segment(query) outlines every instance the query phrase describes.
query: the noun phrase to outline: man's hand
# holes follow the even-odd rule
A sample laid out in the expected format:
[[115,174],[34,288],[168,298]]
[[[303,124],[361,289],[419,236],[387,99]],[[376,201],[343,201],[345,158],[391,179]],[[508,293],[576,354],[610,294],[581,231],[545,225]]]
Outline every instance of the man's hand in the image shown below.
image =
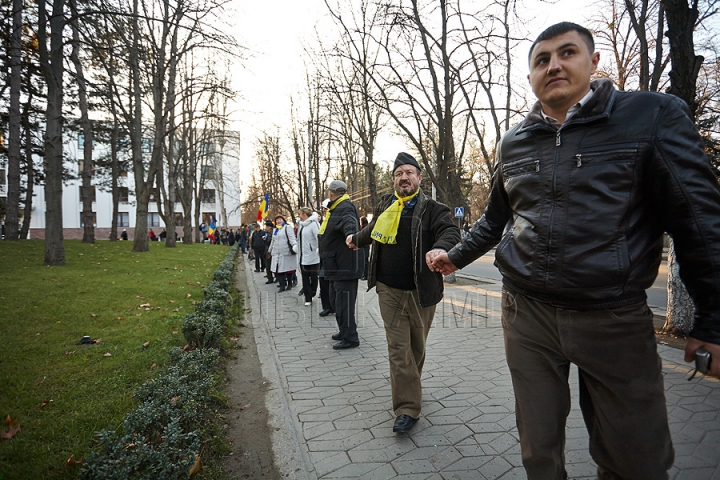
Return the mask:
[[358,250],[358,247],[353,243],[352,239],[353,235],[348,235],[346,238],[346,245],[350,248],[354,250]]
[[427,252],[425,259],[429,269],[433,272],[439,272],[444,275],[448,275],[458,269],[449,259],[446,251],[439,249],[434,249]]
[[707,375],[720,378],[720,345],[701,341],[692,337],[689,337],[686,345],[684,358],[686,362],[693,362],[695,358],[695,352],[702,347],[710,353],[712,357],[709,370]]

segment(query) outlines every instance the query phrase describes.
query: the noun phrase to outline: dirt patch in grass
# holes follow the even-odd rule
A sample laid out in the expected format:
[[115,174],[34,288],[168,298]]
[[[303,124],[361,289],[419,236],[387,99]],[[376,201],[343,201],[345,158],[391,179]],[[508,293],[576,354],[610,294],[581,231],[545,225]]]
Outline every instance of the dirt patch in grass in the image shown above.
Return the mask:
[[[254,333],[251,326],[241,324],[239,329],[242,333],[239,342],[243,347],[235,350],[232,358],[228,359],[226,393],[229,399],[228,408],[222,413],[226,423],[224,432],[230,442],[232,452],[222,460],[226,473],[232,478],[260,478],[273,480],[282,478],[275,465],[272,447],[272,430],[268,422],[268,413],[265,402],[266,395],[269,383],[262,376],[260,363],[257,352]],[[244,263],[242,260],[238,262],[237,289],[246,290],[245,280]]]

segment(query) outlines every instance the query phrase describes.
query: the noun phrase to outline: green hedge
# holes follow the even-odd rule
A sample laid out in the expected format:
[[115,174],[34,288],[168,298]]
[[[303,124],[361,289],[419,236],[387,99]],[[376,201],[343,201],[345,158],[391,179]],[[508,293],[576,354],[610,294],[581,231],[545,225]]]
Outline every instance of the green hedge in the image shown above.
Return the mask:
[[219,346],[227,315],[232,305],[230,291],[239,244],[235,244],[214,273],[211,283],[204,289],[204,300],[196,303],[194,312],[187,314],[181,327],[190,350],[175,348],[169,352],[169,365],[166,370],[144,384],[134,395],[139,402],[139,406],[125,417],[122,434],[111,428],[97,433],[98,446],[82,466],[80,479],[124,480],[128,479],[171,480],[187,477],[200,452],[203,428],[201,424],[208,404],[210,392],[215,379],[214,372],[220,357]]

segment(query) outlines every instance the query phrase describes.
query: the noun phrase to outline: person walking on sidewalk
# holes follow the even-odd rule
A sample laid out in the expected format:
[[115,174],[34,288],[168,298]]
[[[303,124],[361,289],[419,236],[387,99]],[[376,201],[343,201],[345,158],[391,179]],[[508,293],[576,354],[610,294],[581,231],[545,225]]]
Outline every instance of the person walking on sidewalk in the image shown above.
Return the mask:
[[279,292],[290,290],[293,285],[292,277],[296,270],[297,266],[297,261],[294,250],[297,246],[296,236],[293,227],[288,225],[284,215],[277,215],[274,219],[275,225],[270,246],[268,252],[272,256],[271,265],[271,269],[275,275],[279,283]]
[[357,347],[359,343],[355,314],[355,309],[359,279],[362,275],[362,259],[359,252],[347,248],[345,240],[347,236],[357,233],[359,229],[359,214],[347,193],[347,185],[339,180],[333,180],[328,187],[329,205],[322,224],[319,230],[321,256],[325,278],[330,282],[330,301],[336,316],[339,332],[331,338],[341,341],[333,345],[333,349],[345,349]]
[[319,229],[318,214],[314,212],[308,207],[303,207],[299,209],[298,236],[298,264],[301,271],[302,285],[302,290],[305,300],[305,306],[312,306],[312,299],[316,296],[318,287],[318,275],[320,264],[320,257],[318,251],[318,231]]
[[263,231],[258,223],[253,223],[253,231],[250,238],[250,247],[253,251],[255,259],[255,272],[260,272],[265,270],[265,246],[264,233]]
[[710,374],[720,376],[720,193],[687,105],[675,96],[651,92],[621,92],[607,79],[591,80],[599,61],[591,33],[581,25],[565,22],[551,26],[539,35],[529,51],[529,81],[538,100],[522,123],[507,131],[498,147],[494,177],[486,211],[461,244],[446,253],[430,252],[426,259],[432,268],[445,274],[468,265],[497,244],[495,264],[503,276],[502,319],[507,361],[513,384],[523,464],[530,480],[567,478],[564,462],[565,426],[570,407],[569,363],[577,364],[579,375],[579,402],[590,437],[590,452],[602,479],[666,479],[674,459],[665,401],[662,369],[645,292],[656,278],[661,261],[663,231],[675,240],[681,276],[696,306],[695,323],[686,347],[685,360],[691,362],[700,346],[714,354]]
[[265,245],[263,253],[265,264],[265,270],[267,279],[266,284],[271,284],[277,281],[277,278],[274,278],[272,268],[271,269],[272,261],[272,257],[269,249],[272,241],[273,235],[274,225],[271,220],[266,220],[264,224],[265,228],[264,227],[265,232],[263,236],[264,243]]
[[368,273],[368,289],[376,288],[381,315],[383,319],[388,347],[393,410],[396,416],[392,431],[407,434],[414,426],[420,416],[422,396],[421,376],[426,354],[426,342],[437,305],[443,297],[444,285],[442,275],[429,269],[425,261],[426,254],[432,250],[446,252],[461,240],[460,230],[454,223],[448,207],[427,197],[420,188],[422,177],[420,166],[412,156],[401,152],[395,160],[393,174],[394,193],[383,196],[374,211],[373,220],[357,234],[348,236],[345,241],[350,248],[361,248],[373,244]]

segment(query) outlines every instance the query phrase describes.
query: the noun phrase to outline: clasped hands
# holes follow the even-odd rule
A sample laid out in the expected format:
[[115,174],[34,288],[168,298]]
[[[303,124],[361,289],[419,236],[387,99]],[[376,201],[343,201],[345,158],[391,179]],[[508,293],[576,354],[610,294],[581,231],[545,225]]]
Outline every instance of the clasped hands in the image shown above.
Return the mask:
[[[444,275],[447,275],[457,270],[457,268],[449,259],[446,251],[439,249],[431,249],[425,256],[425,260],[431,272],[439,272]],[[346,245],[353,250],[358,250],[359,248],[353,241],[353,235],[348,235],[346,238]]]

